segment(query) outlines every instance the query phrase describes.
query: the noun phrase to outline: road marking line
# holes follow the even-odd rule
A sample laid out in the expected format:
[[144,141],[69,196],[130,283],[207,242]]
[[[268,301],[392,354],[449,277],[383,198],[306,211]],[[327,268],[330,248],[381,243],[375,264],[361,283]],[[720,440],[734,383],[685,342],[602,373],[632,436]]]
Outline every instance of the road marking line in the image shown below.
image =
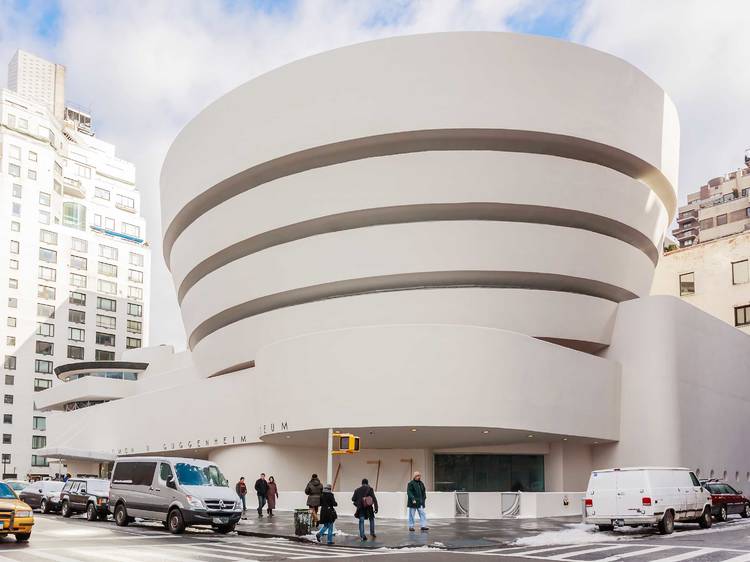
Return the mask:
[[192,549],[200,551],[210,552],[214,557],[232,560],[238,560],[236,557],[226,556],[218,554],[214,554],[217,550],[220,552],[239,554],[251,554],[255,556],[269,557],[273,555],[272,553],[264,552],[259,549],[234,549],[222,547],[218,545],[204,546],[199,546],[195,544],[191,544],[189,545],[173,545],[174,547]]
[[55,562],[81,562],[80,559],[74,559],[55,554],[49,553],[45,553],[35,550],[31,551],[28,552],[36,557],[39,557],[51,560]]
[[215,545],[219,548],[224,549],[233,548],[238,549],[251,548],[263,551],[276,551],[280,553],[285,553],[298,554],[308,556],[314,551],[323,552],[320,546],[311,544],[309,545],[288,545],[275,543],[264,543],[252,542],[247,544],[251,546],[240,545],[228,547],[225,544]]
[[[643,555],[666,550],[673,548],[671,545],[669,546],[654,546],[647,549],[619,555],[615,555],[598,560],[595,562],[616,562],[623,558]],[[707,553],[707,552],[692,552],[685,552],[671,557],[651,560],[650,562],[676,562],[680,560],[684,560]],[[714,552],[721,549],[699,549]]]
[[[112,560],[116,562],[139,562],[139,559],[125,557],[118,554],[108,554],[106,551],[104,552],[100,549],[67,548],[66,550],[85,557],[93,557],[108,560]],[[132,555],[134,553],[130,552],[128,554]]]
[[723,560],[722,562],[745,562],[750,561],[750,553],[747,553],[742,555]]
[[157,557],[160,562],[167,560],[175,562],[203,562],[195,558],[187,558],[180,553],[179,555],[167,554],[163,551],[169,547],[158,546],[155,550],[151,551],[136,550],[128,553],[138,556],[145,556],[149,558],[153,557]]
[[665,558],[657,559],[650,562],[678,562],[680,561],[698,557],[703,555],[708,554],[722,550],[723,549],[706,547]]
[[574,551],[548,557],[548,559],[553,560],[566,560],[569,558],[590,553],[594,553],[608,550],[612,550],[618,548],[626,548],[630,545],[607,545],[591,548],[586,548],[582,550]]
[[[594,546],[613,546],[608,543],[603,544],[601,543],[591,543],[587,544],[561,545],[547,547],[523,552],[515,552],[514,555],[522,556],[527,555],[534,555],[557,550],[571,549]],[[487,552],[503,551],[508,549],[495,549],[491,551],[484,551]]]

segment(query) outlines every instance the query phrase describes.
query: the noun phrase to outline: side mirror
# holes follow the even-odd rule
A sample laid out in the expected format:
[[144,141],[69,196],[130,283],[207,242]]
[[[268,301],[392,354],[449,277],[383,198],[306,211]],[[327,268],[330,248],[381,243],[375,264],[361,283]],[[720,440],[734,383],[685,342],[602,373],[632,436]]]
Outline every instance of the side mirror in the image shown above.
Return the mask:
[[743,491],[741,490],[737,490],[737,494],[740,495],[744,494],[743,493]]
[[83,494],[87,494],[87,489],[84,488],[80,490],[80,493]]
[[173,476],[169,475],[167,478],[166,483],[167,487],[174,489],[176,489],[176,483]]

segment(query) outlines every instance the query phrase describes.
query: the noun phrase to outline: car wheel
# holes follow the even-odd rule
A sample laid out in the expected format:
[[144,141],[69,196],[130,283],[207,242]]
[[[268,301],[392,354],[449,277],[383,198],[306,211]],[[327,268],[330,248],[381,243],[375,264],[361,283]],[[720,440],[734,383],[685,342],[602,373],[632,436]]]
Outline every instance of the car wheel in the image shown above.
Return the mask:
[[666,534],[664,535],[672,534],[674,530],[674,515],[672,511],[667,511],[659,522],[658,525],[658,529],[660,534]]
[[744,504],[743,508],[740,514],[742,518],[746,518],[750,517],[750,504],[746,503],[747,504]]
[[50,510],[48,502],[46,498],[42,500],[40,504],[40,511],[44,514],[48,514]]
[[87,510],[86,512],[88,521],[96,521],[98,517],[98,514],[95,505],[91,502],[89,502],[87,506]]
[[174,508],[169,512],[167,520],[167,526],[169,531],[174,534],[180,534],[184,532],[185,528],[184,520],[182,514],[178,508]]
[[123,527],[128,525],[130,521],[126,511],[125,505],[122,503],[118,503],[115,509],[114,516],[116,525]]
[[214,531],[220,534],[227,534],[234,531],[236,526],[237,525],[231,524],[229,525],[222,525],[214,528]]
[[717,520],[722,522],[727,521],[728,517],[728,513],[727,508],[725,504],[722,504],[720,508],[719,512],[717,515]]
[[711,514],[710,508],[706,507],[703,512],[698,522],[700,527],[706,529],[711,527],[713,520]]
[[66,499],[62,504],[61,511],[61,515],[66,518],[67,518],[71,517],[72,513],[69,502]]
[[597,526],[599,531],[605,532],[608,531],[613,531],[614,529],[614,525],[600,524],[598,525]]
[[17,543],[18,542],[26,542],[30,539],[31,533],[18,533],[15,535]]

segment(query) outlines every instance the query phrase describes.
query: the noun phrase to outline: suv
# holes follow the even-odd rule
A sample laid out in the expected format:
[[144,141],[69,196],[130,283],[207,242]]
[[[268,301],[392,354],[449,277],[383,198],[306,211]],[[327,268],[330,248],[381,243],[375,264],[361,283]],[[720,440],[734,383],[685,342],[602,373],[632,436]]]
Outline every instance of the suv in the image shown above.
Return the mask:
[[708,480],[703,483],[704,488],[711,494],[712,504],[712,513],[718,521],[726,521],[730,514],[738,514],[745,518],[750,517],[750,500],[739,491],[735,489],[727,483],[716,480]]
[[94,521],[100,518],[106,521],[108,514],[108,503],[110,484],[108,480],[92,478],[71,478],[65,484],[60,494],[60,511],[63,517],[69,517],[74,514],[85,512],[89,521]]
[[234,531],[242,513],[241,501],[216,464],[204,460],[169,457],[128,457],[117,459],[113,471],[110,493],[110,504],[117,526],[126,526],[136,518],[162,521],[169,531],[176,534],[182,533],[188,525],[209,525],[218,533],[224,534]]

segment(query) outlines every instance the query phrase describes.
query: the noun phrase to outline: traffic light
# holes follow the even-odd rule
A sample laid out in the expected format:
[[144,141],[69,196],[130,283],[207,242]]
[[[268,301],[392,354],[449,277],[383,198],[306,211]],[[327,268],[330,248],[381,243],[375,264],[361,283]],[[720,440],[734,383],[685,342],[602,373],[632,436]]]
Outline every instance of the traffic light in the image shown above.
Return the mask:
[[334,433],[333,436],[334,440],[332,454],[353,454],[360,451],[360,437],[347,433]]

